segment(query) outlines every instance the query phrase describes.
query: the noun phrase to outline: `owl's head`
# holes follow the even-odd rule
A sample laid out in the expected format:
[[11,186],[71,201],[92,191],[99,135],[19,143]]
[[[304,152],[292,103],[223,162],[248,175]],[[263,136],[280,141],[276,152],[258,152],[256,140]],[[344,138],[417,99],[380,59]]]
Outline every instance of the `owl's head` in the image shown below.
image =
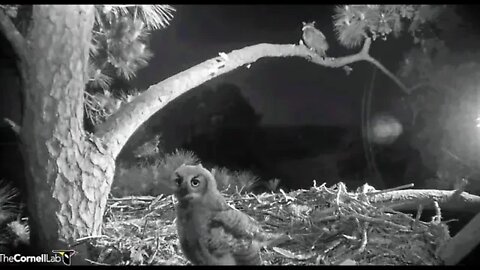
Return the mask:
[[313,22],[305,23],[307,22],[302,22],[303,25],[302,30],[303,31],[308,28],[313,27],[315,27],[315,21],[311,21]]
[[174,193],[178,200],[183,201],[187,201],[198,200],[202,198],[206,193],[211,192],[218,192],[215,179],[211,173],[200,164],[196,165],[182,165],[178,168],[177,168],[173,174],[172,179],[174,187]]

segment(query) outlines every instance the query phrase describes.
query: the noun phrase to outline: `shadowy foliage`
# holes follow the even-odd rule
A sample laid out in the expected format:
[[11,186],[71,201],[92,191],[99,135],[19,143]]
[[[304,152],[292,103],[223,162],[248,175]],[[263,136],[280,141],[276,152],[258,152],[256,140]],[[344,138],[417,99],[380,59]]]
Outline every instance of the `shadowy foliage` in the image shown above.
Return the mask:
[[[479,42],[472,42],[472,32],[464,36],[445,35],[452,31],[451,26],[443,25],[445,30],[438,35],[423,39],[416,48],[412,49],[406,56],[399,71],[400,76],[413,84],[412,93],[403,100],[409,105],[413,113],[412,125],[415,129],[415,135],[412,140],[413,146],[419,150],[423,161],[428,168],[436,172],[436,177],[425,184],[429,187],[435,187],[443,189],[455,188],[465,180],[469,182],[465,190],[476,193],[480,192],[480,167],[478,163],[480,156],[480,140],[478,140],[479,130],[478,125],[480,92],[478,86],[480,82],[480,54],[475,50],[466,50]],[[457,15],[450,9],[449,14],[455,19]],[[466,46],[459,49],[458,44]],[[463,31],[469,28],[464,26]]]

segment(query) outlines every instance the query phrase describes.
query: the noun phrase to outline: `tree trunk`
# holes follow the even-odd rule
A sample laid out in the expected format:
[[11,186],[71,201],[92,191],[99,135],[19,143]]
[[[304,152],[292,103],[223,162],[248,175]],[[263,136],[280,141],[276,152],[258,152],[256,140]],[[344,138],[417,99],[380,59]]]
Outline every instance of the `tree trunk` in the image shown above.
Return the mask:
[[26,165],[27,191],[27,204],[30,218],[31,242],[35,249],[50,253],[52,249],[65,249],[80,237],[100,234],[103,214],[114,173],[114,158],[86,139],[86,135],[83,128],[83,113],[84,91],[89,50],[94,18],[94,6],[55,5],[51,6],[35,5],[33,9],[33,26],[27,38],[28,45],[27,50],[29,58],[26,64],[22,65],[24,69],[25,105],[21,134]]

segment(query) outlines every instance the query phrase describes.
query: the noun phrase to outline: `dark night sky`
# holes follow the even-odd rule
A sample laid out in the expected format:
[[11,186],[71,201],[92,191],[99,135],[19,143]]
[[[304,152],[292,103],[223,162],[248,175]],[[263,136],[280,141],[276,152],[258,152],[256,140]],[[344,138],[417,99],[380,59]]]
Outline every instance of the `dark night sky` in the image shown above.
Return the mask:
[[[175,6],[177,11],[171,25],[166,29],[153,33],[150,45],[155,54],[149,66],[138,72],[137,78],[132,84],[141,88],[145,88],[166,78],[210,58],[217,56],[219,52],[229,52],[246,46],[265,42],[289,44],[298,42],[301,36],[302,21],[316,21],[316,25],[326,36],[330,44],[329,56],[340,56],[356,52],[356,50],[348,51],[335,42],[332,19],[334,6],[320,5],[253,5],[249,6],[229,5],[191,5],[189,6]],[[340,125],[345,126],[358,125],[360,120],[360,108],[362,92],[371,79],[372,66],[365,63],[353,64],[354,72],[348,78],[342,69],[330,69],[310,63],[303,59],[297,58],[280,59],[276,58],[267,58],[254,63],[250,69],[241,68],[206,83],[212,85],[221,82],[227,82],[236,84],[258,112],[263,113],[263,124],[298,125],[308,124],[315,125]],[[372,46],[372,54],[391,69],[402,56],[403,50],[408,42],[394,40],[385,42],[380,41]],[[399,93],[392,83],[377,73],[377,82],[382,84],[384,94],[391,96]]]

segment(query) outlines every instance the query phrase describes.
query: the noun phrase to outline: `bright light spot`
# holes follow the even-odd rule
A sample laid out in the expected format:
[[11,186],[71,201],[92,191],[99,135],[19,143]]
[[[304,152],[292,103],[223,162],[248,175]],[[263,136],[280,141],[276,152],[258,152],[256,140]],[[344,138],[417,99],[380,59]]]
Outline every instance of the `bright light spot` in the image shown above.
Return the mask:
[[391,144],[401,135],[403,131],[403,127],[401,123],[394,117],[390,115],[386,114],[381,114],[375,116],[372,120],[372,124],[371,131],[373,142],[379,144]]
[[476,118],[476,123],[477,121],[476,127],[480,128],[480,116]]

